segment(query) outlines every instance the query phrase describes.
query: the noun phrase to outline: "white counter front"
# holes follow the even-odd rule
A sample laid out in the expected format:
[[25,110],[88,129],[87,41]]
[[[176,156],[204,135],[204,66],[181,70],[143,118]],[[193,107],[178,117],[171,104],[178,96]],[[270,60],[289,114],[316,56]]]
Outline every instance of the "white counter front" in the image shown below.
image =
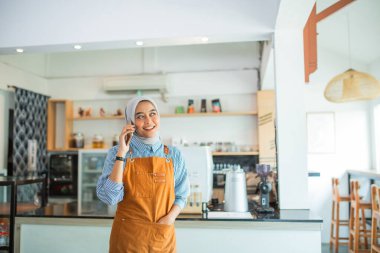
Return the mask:
[[[292,220],[248,221],[214,220],[182,219],[176,221],[177,249],[179,253],[207,253],[211,252],[224,253],[234,252],[239,253],[258,252],[321,253],[321,236],[322,222],[317,220],[303,221]],[[95,218],[73,217],[69,218],[43,217],[16,217],[16,231],[15,252],[26,253],[82,253],[103,253],[108,252],[109,237],[113,220],[108,218]]]

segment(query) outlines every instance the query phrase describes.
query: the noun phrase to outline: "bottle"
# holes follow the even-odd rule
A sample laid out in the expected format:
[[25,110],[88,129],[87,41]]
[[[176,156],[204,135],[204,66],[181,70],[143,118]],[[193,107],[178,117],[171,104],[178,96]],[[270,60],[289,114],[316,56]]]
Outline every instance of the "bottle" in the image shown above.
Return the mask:
[[9,229],[8,224],[3,221],[1,221],[0,224],[0,246],[8,246],[9,240]]
[[201,110],[199,110],[203,113],[206,113],[207,111],[206,103],[206,99],[202,99],[201,102]]

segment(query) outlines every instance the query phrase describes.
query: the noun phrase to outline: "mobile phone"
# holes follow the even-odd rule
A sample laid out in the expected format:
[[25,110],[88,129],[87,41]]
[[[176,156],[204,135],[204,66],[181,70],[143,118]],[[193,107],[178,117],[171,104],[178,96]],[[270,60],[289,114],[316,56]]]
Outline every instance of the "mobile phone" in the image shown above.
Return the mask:
[[[128,146],[128,142],[129,144],[131,137],[132,139],[133,133],[128,133],[125,138],[126,143]],[[135,125],[134,124],[133,122],[128,122],[127,120],[127,124]]]

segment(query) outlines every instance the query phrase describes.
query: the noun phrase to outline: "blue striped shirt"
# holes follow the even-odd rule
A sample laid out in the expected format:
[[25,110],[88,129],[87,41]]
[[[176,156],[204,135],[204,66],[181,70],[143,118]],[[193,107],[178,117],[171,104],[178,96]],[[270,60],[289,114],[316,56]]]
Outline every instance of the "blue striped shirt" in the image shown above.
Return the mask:
[[[115,205],[123,199],[124,193],[124,188],[123,183],[118,183],[109,179],[109,175],[111,174],[116,159],[115,159],[118,149],[118,145],[111,148],[108,153],[105,161],[103,171],[97,183],[97,195],[100,200],[109,205]],[[174,204],[178,205],[181,209],[185,207],[188,195],[190,191],[188,175],[184,160],[180,152],[177,148],[169,146],[169,158],[173,159],[174,172],[175,200]],[[133,136],[130,145],[133,151],[133,157],[150,157],[154,156],[159,157],[165,157],[163,145],[160,141],[152,145],[145,144]],[[129,161],[127,160],[124,164],[123,168],[125,168],[125,163]]]

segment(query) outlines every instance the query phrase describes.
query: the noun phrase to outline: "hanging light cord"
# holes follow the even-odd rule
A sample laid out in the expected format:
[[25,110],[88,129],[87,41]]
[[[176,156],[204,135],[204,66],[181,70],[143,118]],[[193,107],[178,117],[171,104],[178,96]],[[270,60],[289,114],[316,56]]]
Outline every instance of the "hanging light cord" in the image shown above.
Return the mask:
[[350,32],[350,25],[349,14],[348,12],[346,16],[347,20],[347,24],[348,30],[347,34],[348,38],[348,49],[349,63],[350,69],[352,69],[352,65],[351,52],[351,46],[350,37],[351,39]]

